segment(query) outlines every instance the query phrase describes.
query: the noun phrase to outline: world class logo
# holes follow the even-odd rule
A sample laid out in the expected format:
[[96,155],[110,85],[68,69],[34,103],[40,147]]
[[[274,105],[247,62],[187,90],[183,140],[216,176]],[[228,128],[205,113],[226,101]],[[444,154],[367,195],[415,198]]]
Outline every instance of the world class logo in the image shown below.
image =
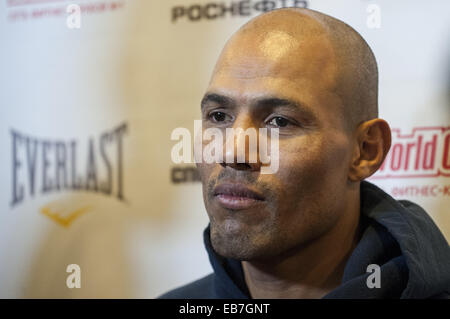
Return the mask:
[[450,177],[450,127],[415,127],[410,134],[402,134],[400,129],[392,129],[392,143],[391,148],[385,160],[377,173],[370,179],[397,178],[436,177],[441,176]]
[[[123,139],[127,130],[127,124],[123,123],[111,130],[105,131],[96,138],[90,138],[83,143],[76,139],[69,140],[49,139],[38,138],[24,134],[16,130],[10,129],[12,157],[12,180],[11,207],[15,206],[23,202],[27,196],[34,196],[38,193],[43,194],[65,190],[98,192],[116,197],[120,200],[124,200],[123,177]],[[84,163],[79,163],[84,157]],[[81,152],[82,145],[85,152]]]

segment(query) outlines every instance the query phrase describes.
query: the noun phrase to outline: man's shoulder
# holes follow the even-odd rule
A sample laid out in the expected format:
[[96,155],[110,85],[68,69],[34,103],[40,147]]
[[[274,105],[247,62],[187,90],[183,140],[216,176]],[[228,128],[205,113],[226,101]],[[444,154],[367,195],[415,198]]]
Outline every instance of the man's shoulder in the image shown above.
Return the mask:
[[450,291],[445,291],[441,293],[440,293],[429,298],[430,299],[450,299]]
[[158,297],[160,299],[205,299],[214,298],[214,289],[213,285],[214,275],[212,272],[211,274],[180,287],[172,290]]

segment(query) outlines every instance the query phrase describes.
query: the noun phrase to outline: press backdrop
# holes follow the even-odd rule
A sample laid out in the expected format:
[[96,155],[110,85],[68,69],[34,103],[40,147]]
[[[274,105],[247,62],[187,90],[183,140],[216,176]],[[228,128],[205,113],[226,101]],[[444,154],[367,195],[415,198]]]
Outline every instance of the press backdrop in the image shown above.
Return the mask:
[[[121,297],[153,298],[170,289],[205,275],[212,270],[202,244],[202,231],[208,222],[193,164],[173,164],[170,155],[175,142],[170,139],[171,132],[179,126],[193,131],[194,120],[200,118],[199,104],[218,54],[228,37],[250,18],[264,11],[283,6],[309,7],[342,19],[362,34],[376,55],[380,72],[380,116],[388,120],[393,129],[393,147],[382,169],[372,180],[395,197],[413,200],[426,209],[448,239],[450,235],[450,63],[450,1],[278,0],[272,1],[186,0],[2,0],[0,8],[0,297],[21,297],[98,298]],[[67,268],[69,264],[78,264],[81,270],[81,288],[67,288]]]

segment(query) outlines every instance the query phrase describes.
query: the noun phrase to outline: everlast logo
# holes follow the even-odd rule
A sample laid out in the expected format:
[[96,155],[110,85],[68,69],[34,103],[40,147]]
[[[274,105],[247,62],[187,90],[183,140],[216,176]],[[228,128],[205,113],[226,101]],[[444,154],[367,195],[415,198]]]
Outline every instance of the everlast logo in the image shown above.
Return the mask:
[[372,178],[397,178],[450,176],[450,127],[424,127],[422,128],[413,128],[412,134],[401,134],[399,129],[392,129],[392,146],[385,160],[379,170]]
[[205,4],[194,4],[186,6],[176,6],[172,8],[172,22],[174,23],[181,19],[185,19],[189,21],[212,20],[226,17],[245,16],[250,16],[257,13],[266,12],[274,9],[288,7],[293,7],[308,8],[308,1],[302,0],[274,0],[270,1],[266,0],[242,0],[244,1],[222,2],[217,3],[213,2]]
[[[123,139],[127,129],[127,124],[123,123],[117,127],[100,135],[98,140],[91,138],[87,141],[86,150],[86,161],[82,168],[79,164],[79,141],[75,140],[64,141],[60,140],[41,139],[25,135],[15,130],[11,130],[12,162],[12,190],[11,207],[23,202],[26,195],[33,196],[38,192],[42,194],[63,190],[79,190],[97,192],[115,196],[120,200],[124,200],[123,187]],[[105,175],[101,179],[100,168]]]

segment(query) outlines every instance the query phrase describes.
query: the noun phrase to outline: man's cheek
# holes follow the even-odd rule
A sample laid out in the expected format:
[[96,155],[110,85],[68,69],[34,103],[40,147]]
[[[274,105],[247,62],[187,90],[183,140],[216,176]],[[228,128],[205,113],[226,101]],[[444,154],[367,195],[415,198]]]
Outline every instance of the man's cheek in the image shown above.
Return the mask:
[[285,147],[279,151],[279,175],[285,177],[294,174],[304,174],[309,172],[307,171],[316,167],[320,167],[322,160],[319,153],[316,149],[312,143],[311,146],[295,146]]
[[317,155],[317,153],[312,150],[307,151],[305,147],[301,149],[294,149],[291,151],[280,153],[280,167],[277,174],[277,177],[284,186],[283,189],[284,196],[296,198],[298,196],[305,196],[308,192],[313,192],[317,185],[322,184],[326,178],[326,174],[324,168],[323,158]]

